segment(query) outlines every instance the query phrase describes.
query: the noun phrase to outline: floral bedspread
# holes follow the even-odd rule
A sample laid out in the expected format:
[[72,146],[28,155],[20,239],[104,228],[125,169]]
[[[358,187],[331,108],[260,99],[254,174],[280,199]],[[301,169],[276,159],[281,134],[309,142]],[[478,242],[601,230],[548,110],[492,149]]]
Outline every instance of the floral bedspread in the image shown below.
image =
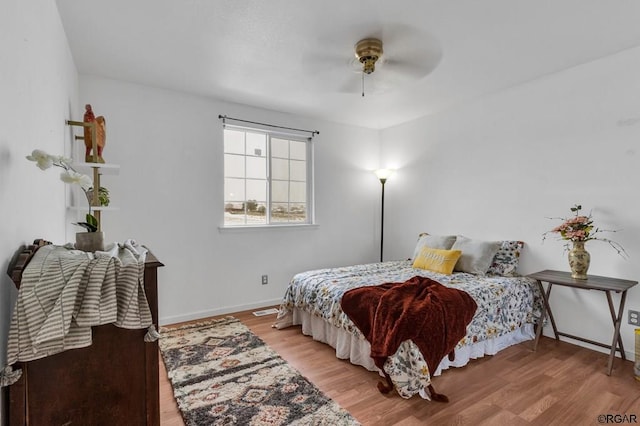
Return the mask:
[[[413,269],[411,261],[392,261],[309,271],[297,274],[292,279],[285,293],[278,317],[282,318],[296,308],[323,319],[331,324],[363,339],[363,335],[341,309],[340,301],[344,292],[357,287],[377,285],[388,282],[403,282],[417,275],[431,278],[444,285],[465,291],[474,299],[478,307],[475,316],[467,328],[467,335],[458,343],[457,348],[508,334],[526,324],[535,322],[541,311],[541,298],[535,280],[524,277],[480,276],[464,273],[444,275],[421,269]],[[391,377],[399,394],[404,397],[409,397],[427,387],[430,382],[429,372],[422,355],[413,342],[404,342],[396,354],[388,359],[384,369]]]

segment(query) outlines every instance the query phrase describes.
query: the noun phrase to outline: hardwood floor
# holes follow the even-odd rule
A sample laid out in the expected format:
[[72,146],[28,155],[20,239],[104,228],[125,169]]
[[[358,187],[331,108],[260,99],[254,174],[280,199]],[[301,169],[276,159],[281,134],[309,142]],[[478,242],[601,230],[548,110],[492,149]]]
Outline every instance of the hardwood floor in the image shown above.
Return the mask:
[[[611,377],[606,375],[607,355],[564,342],[542,337],[537,352],[532,352],[532,342],[526,342],[506,349],[494,356],[474,360],[464,367],[451,369],[432,379],[435,389],[449,397],[450,403],[429,402],[416,396],[406,401],[396,394],[381,395],[375,385],[381,378],[375,373],[336,358],[334,349],[301,333],[299,326],[281,330],[271,328],[275,315],[256,317],[249,311],[233,314],[325,393],[346,409],[364,425],[595,425],[608,423],[598,420],[598,415],[627,415],[627,424],[640,423],[640,382],[633,379],[633,362],[616,359]],[[161,360],[160,384],[161,424],[168,426],[184,426]],[[613,424],[615,419],[611,416],[609,424]]]

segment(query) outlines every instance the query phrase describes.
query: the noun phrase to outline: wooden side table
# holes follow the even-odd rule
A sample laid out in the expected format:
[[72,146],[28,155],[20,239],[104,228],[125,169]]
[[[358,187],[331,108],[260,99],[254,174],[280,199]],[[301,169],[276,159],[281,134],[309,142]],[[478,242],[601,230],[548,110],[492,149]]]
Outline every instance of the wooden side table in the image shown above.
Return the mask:
[[[627,293],[628,289],[636,285],[637,281],[626,280],[600,276],[590,275],[584,280],[574,279],[569,272],[546,270],[527,275],[536,280],[544,300],[541,325],[537,328],[533,350],[536,350],[542,331],[544,320],[548,314],[556,340],[561,336],[585,342],[594,345],[610,349],[607,375],[611,375],[616,350],[620,352],[622,360],[626,360],[623,344],[620,334],[620,327]],[[579,289],[603,291],[606,295],[610,312],[614,327],[613,339],[611,345],[605,344],[581,337],[558,331],[549,303],[550,294],[553,285],[567,286]],[[616,314],[610,292],[621,293],[620,304]],[[547,282],[548,286],[545,292],[542,282]]]

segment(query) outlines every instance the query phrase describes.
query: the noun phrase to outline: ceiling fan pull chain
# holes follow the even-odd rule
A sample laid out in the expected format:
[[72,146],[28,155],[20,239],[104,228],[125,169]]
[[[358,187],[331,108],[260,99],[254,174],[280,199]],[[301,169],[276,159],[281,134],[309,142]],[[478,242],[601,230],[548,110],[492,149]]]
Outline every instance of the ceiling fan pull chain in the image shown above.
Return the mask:
[[365,95],[364,90],[364,77],[365,73],[363,71],[362,73],[362,97],[366,96]]

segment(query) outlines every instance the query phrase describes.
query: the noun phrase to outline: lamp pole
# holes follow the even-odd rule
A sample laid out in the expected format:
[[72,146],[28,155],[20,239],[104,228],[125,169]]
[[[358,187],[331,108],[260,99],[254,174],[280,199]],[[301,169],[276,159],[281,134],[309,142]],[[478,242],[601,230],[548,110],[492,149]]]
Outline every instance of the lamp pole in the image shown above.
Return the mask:
[[386,178],[380,178],[381,186],[382,184],[381,205],[381,225],[380,258],[380,262],[383,262],[383,245],[384,223],[384,198]]
[[381,225],[380,248],[380,262],[384,261],[383,260],[383,245],[384,223],[384,200],[385,184],[387,180],[394,172],[393,170],[385,169],[380,169],[375,171],[375,175],[377,176],[381,183],[382,187],[381,210]]

